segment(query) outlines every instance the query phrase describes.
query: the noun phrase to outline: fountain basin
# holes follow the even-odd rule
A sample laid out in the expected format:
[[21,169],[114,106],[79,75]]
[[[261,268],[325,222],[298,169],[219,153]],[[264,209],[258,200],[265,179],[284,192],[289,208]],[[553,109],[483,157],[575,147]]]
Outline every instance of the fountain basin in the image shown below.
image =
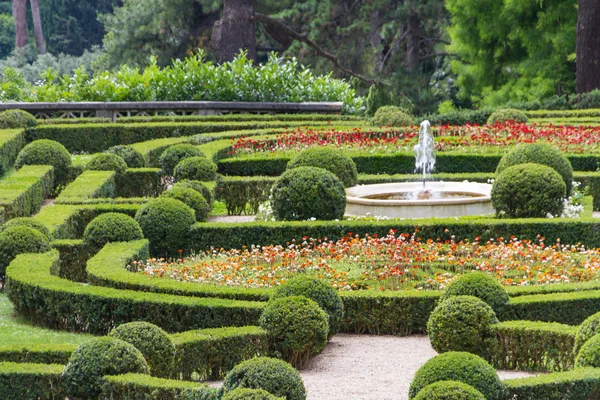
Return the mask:
[[427,182],[425,190],[429,193],[423,193],[423,182],[406,182],[402,183],[393,183],[356,186],[346,189],[346,216],[382,216],[390,218],[408,218],[453,217],[475,215],[484,215],[494,213],[491,201],[491,191],[492,185],[488,184],[469,182]]

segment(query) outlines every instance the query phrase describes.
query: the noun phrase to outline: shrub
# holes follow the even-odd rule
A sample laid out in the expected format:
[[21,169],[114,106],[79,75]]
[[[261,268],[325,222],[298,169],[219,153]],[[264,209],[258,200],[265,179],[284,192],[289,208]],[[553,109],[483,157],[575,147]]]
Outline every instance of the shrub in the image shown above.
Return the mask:
[[575,361],[575,367],[578,368],[587,367],[600,368],[600,334],[597,334],[585,342],[577,354]]
[[484,395],[486,400],[496,400],[500,398],[503,388],[502,383],[498,377],[494,368],[487,363],[484,359],[476,355],[465,352],[450,352],[435,356],[424,364],[417,372],[409,388],[409,398],[412,399],[425,387],[436,382],[449,380],[456,381],[472,386]]
[[502,171],[496,178],[493,184],[491,194],[492,203],[497,215],[512,218],[543,218],[550,214],[554,216],[560,216],[564,207],[563,199],[566,195],[566,185],[557,172],[548,166],[530,163],[525,163],[512,166]]
[[500,109],[493,112],[489,117],[486,124],[490,124],[501,123],[511,121],[525,123],[529,121],[529,119],[525,113],[521,110],[513,109],[507,108],[509,109]]
[[29,217],[20,217],[18,218],[14,218],[8,221],[1,226],[0,227],[0,233],[4,232],[8,228],[15,226],[24,226],[35,229],[40,232],[45,236],[50,239],[51,235],[49,230],[47,226],[33,218]]
[[164,150],[159,159],[160,166],[167,175],[172,175],[176,166],[184,159],[192,157],[204,157],[204,154],[195,146],[191,144],[176,144],[178,145],[173,145]]
[[161,255],[174,254],[180,247],[183,239],[195,221],[194,211],[182,202],[171,198],[161,197],[150,201],[140,207],[135,216],[135,219],[139,224],[145,236],[150,242],[150,249],[152,253]]
[[498,319],[490,306],[481,300],[473,296],[453,296],[439,303],[430,316],[427,325],[427,332],[433,348],[438,352],[459,351],[466,351],[478,354],[485,354],[490,348],[493,343],[494,337],[491,329],[492,325],[498,323]]
[[148,373],[148,366],[141,352],[132,345],[119,339],[107,337],[93,338],[79,346],[72,354],[62,376],[62,383],[70,397],[85,399],[96,399],[100,394],[105,375],[116,375],[128,373]]
[[197,221],[206,221],[210,210],[210,206],[204,197],[198,191],[188,188],[180,187],[174,188],[164,192],[160,197],[167,197],[179,200],[195,211],[195,217]]
[[115,154],[121,157],[125,162],[129,168],[142,168],[146,166],[146,162],[143,155],[138,151],[130,146],[122,145],[118,145],[112,147],[107,150],[108,153]]
[[226,393],[222,398],[222,400],[284,400],[284,397],[277,397],[266,391],[262,389],[256,389],[238,388],[233,390]]
[[175,167],[173,175],[176,181],[186,180],[207,181],[211,181],[216,179],[217,165],[206,158],[202,157],[191,157],[183,160]]
[[283,397],[287,400],[302,400],[306,399],[306,391],[301,377],[297,370],[287,363],[281,360],[264,357],[257,357],[243,362],[235,366],[226,376],[223,383],[223,389],[225,394],[237,388],[262,389],[276,396]]
[[43,253],[50,250],[50,244],[48,238],[42,233],[32,228],[25,226],[15,226],[4,229],[0,235],[0,279],[4,277],[6,268],[16,256],[22,253]]
[[52,165],[54,169],[55,184],[57,185],[66,183],[68,177],[69,169],[71,165],[71,156],[65,147],[61,144],[52,140],[43,139],[32,142],[25,146],[20,152],[15,163],[15,168],[18,169],[25,165]]
[[9,129],[28,128],[37,126],[37,121],[33,115],[26,111],[17,109],[0,112],[0,129]]
[[490,306],[497,313],[501,312],[509,300],[508,294],[502,285],[494,278],[482,272],[472,272],[463,275],[454,281],[447,287],[442,296],[442,300],[445,300],[452,296],[456,296],[465,295],[474,296],[482,300]]
[[123,158],[117,154],[109,153],[99,153],[94,155],[90,161],[86,164],[85,168],[86,170],[107,171],[116,171],[116,173],[121,175],[125,173],[127,169],[127,165]]
[[346,188],[358,185],[358,174],[356,165],[351,158],[338,150],[323,147],[304,150],[289,162],[287,169],[290,169],[303,166],[306,167],[317,167],[325,169],[337,176]]
[[210,189],[207,188],[203,183],[199,181],[189,180],[183,180],[176,183],[172,186],[173,189],[178,188],[187,188],[192,189],[200,193],[205,199],[209,205],[210,209],[212,210],[213,195]]
[[321,168],[311,167],[298,167],[284,172],[272,187],[272,207],[277,220],[307,220],[313,218],[321,220],[343,219],[346,203],[346,197],[344,187],[337,177],[330,172]]
[[372,123],[376,125],[383,126],[408,126],[413,125],[414,121],[414,117],[409,114],[403,109],[399,107],[393,106],[383,106],[376,111],[374,116],[372,119]]
[[83,235],[84,244],[92,249],[98,250],[106,244],[110,242],[124,242],[143,239],[144,235],[140,226],[133,218],[125,214],[112,212],[101,214],[92,220],[87,226]]
[[416,397],[413,399],[418,400],[486,400],[486,399],[481,392],[469,385],[456,381],[440,381],[429,385],[420,390]]
[[530,163],[542,164],[552,168],[557,171],[565,183],[567,196],[571,193],[573,177],[573,169],[569,160],[562,152],[550,144],[538,143],[532,144],[521,144],[502,157],[496,169],[496,174],[499,174],[509,167],[519,164]]
[[576,354],[578,353],[580,348],[590,339],[594,336],[600,333],[600,313],[597,313],[587,318],[581,325],[580,325],[575,339],[574,352]]
[[167,333],[157,326],[147,322],[133,322],[120,325],[111,331],[108,336],[122,340],[131,344],[141,352],[149,366],[151,375],[158,377],[167,378],[171,377],[174,372],[175,347]]
[[287,281],[278,287],[272,294],[271,301],[282,297],[297,296],[303,296],[316,302],[322,310],[328,314],[329,336],[330,338],[338,332],[339,332],[343,315],[344,306],[340,296],[336,290],[328,283],[323,280],[305,276],[297,276]]

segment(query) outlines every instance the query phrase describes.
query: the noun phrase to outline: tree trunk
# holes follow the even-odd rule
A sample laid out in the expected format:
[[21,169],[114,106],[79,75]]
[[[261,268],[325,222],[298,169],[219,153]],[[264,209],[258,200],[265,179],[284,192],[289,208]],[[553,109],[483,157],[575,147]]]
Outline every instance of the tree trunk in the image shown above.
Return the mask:
[[255,60],[256,56],[256,45],[254,15],[254,9],[256,0],[223,0],[224,7],[222,18],[214,24],[211,39],[211,46],[219,63],[230,61],[242,50],[246,50],[249,59]]
[[16,49],[25,47],[27,43],[27,25],[26,16],[27,4],[27,0],[13,0],[13,17],[15,21],[15,26],[16,34],[15,45]]
[[369,41],[371,45],[375,50],[375,72],[379,73],[383,70],[384,64],[384,53],[382,47],[381,29],[382,23],[381,19],[383,13],[379,10],[373,11],[370,16],[370,34]]
[[406,46],[407,66],[407,72],[414,72],[417,70],[419,63],[419,58],[420,38],[419,34],[420,24],[419,16],[412,6],[412,1],[406,3],[409,7],[407,26],[407,34],[406,38],[407,42]]
[[578,93],[583,93],[591,91],[595,89],[600,89],[600,0],[578,0],[577,36],[576,61],[576,88]]
[[37,47],[41,55],[46,53],[46,47],[43,32],[39,4],[39,0],[30,0],[31,7],[34,27],[34,33]]

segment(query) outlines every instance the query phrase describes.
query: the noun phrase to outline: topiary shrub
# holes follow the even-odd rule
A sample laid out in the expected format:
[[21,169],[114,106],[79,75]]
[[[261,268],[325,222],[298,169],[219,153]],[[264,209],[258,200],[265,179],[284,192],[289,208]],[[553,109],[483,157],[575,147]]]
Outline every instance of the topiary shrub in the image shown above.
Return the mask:
[[205,198],[197,191],[189,188],[179,187],[173,187],[173,188],[162,193],[161,197],[167,197],[179,200],[194,210],[196,221],[205,221],[207,220],[210,209],[209,205]]
[[175,199],[165,197],[161,197],[152,200],[140,207],[135,216],[135,219],[139,224],[145,236],[150,242],[150,248],[152,254],[159,255],[174,255],[182,246],[182,244],[191,226],[195,221],[194,211],[182,202]]
[[496,178],[493,184],[491,194],[492,204],[498,216],[513,218],[545,218],[549,214],[553,216],[561,215],[564,206],[563,201],[566,195],[566,185],[557,172],[553,169],[547,166],[539,164],[527,163],[512,166],[501,172]]
[[578,331],[576,335],[574,347],[574,353],[577,354],[582,346],[590,339],[594,336],[600,333],[600,313],[596,313],[585,320],[579,327]]
[[15,163],[15,168],[18,169],[25,165],[52,165],[54,168],[55,185],[57,186],[66,183],[68,178],[69,168],[71,165],[71,157],[67,149],[61,144],[52,140],[42,139],[31,142],[25,146],[19,153]]
[[329,331],[327,314],[319,307],[317,303],[303,296],[281,297],[269,302],[265,308],[259,320],[260,326],[265,329],[270,348],[274,352],[284,360],[289,362],[295,367],[299,367],[305,364],[309,358],[323,350],[327,343],[328,331]]
[[484,395],[486,400],[496,400],[501,397],[503,390],[503,386],[494,368],[487,363],[484,359],[476,355],[465,352],[450,352],[435,356],[424,364],[417,372],[409,388],[409,399],[414,399],[421,390],[430,385],[436,382],[449,380],[456,381],[472,386]]
[[4,278],[6,268],[17,255],[24,253],[42,253],[50,251],[51,247],[47,236],[35,229],[25,226],[13,226],[5,229],[0,234],[0,278]]
[[17,109],[0,112],[0,129],[14,129],[35,127],[37,125],[37,121],[33,115],[26,111]]
[[507,108],[509,109],[499,109],[493,112],[489,117],[486,123],[490,125],[497,123],[502,123],[512,121],[516,122],[523,123],[529,122],[529,119],[525,113],[521,110],[513,109]]
[[111,331],[108,336],[122,340],[131,344],[140,351],[147,362],[149,366],[151,375],[164,378],[170,378],[174,372],[175,347],[167,333],[159,327],[147,322],[133,322],[120,325]]
[[107,153],[115,154],[121,157],[129,168],[142,168],[146,166],[146,162],[144,156],[138,151],[130,146],[122,145],[118,145],[112,147],[107,150]]
[[339,332],[344,311],[344,305],[338,292],[327,282],[323,280],[306,276],[297,276],[287,281],[275,289],[270,300],[286,297],[295,296],[303,296],[316,302],[322,310],[328,314],[329,338]]
[[570,195],[572,189],[573,171],[570,161],[560,150],[549,144],[543,143],[536,143],[532,144],[521,144],[502,157],[496,169],[496,174],[499,174],[510,167],[518,164],[533,163],[545,165],[552,168],[557,171],[565,183],[567,191],[567,195]]
[[591,367],[596,368],[600,368],[600,333],[592,337],[583,344],[577,354],[575,361],[575,368]]
[[212,181],[216,179],[216,173],[218,168],[216,164],[204,157],[192,157],[183,159],[175,168],[173,174],[175,181],[189,180],[196,181]]
[[498,319],[490,306],[481,300],[473,296],[453,296],[439,303],[430,315],[427,325],[427,332],[433,348],[438,352],[459,351],[466,351],[483,355],[489,350],[495,339],[491,330],[492,325],[498,323]]
[[128,215],[120,213],[103,213],[96,217],[87,225],[83,235],[83,241],[87,247],[96,251],[100,249],[106,244],[110,242],[123,242],[142,239],[144,238],[143,232],[138,222]]
[[324,147],[319,147],[303,151],[291,160],[288,164],[287,169],[290,169],[303,166],[308,167],[317,167],[325,169],[337,176],[345,187],[350,187],[358,185],[358,174],[356,165],[351,158],[338,150]]
[[164,172],[168,175],[173,175],[175,167],[184,159],[192,157],[205,157],[203,153],[195,146],[191,144],[178,144],[169,147],[165,150],[164,150],[159,159],[159,162]]
[[445,300],[452,296],[458,296],[463,295],[474,296],[482,300],[489,305],[497,313],[501,312],[509,300],[509,296],[504,288],[496,279],[482,272],[471,272],[461,276],[450,284],[443,293],[441,300]]
[[346,195],[343,185],[335,175],[328,171],[321,168],[311,167],[298,167],[284,172],[275,183],[272,189],[272,199],[271,204],[275,217],[279,220],[307,220],[313,218],[320,220],[328,220],[343,219],[346,205]]
[[118,174],[124,174],[127,169],[127,165],[123,158],[116,154],[110,153],[99,153],[94,155],[90,161],[86,164],[85,168],[86,170],[109,171],[114,171]]
[[29,217],[20,217],[18,218],[14,218],[8,221],[1,226],[0,227],[0,233],[5,231],[8,228],[16,226],[24,226],[35,229],[43,234],[49,239],[51,239],[51,235],[49,230],[47,226],[33,218]]
[[243,362],[235,366],[227,375],[224,380],[222,388],[225,394],[237,388],[262,389],[276,396],[283,397],[287,400],[302,400],[306,399],[306,391],[301,377],[297,370],[293,368],[290,364],[278,359],[263,357],[257,357]]
[[407,111],[399,107],[393,106],[383,106],[378,109],[372,119],[372,123],[379,126],[408,126],[413,125],[414,121],[414,117],[410,115]]
[[206,187],[203,183],[199,181],[189,180],[183,180],[176,183],[172,186],[173,189],[178,188],[187,188],[192,189],[200,193],[205,199],[209,205],[210,209],[212,210],[213,195],[211,190]]
[[262,389],[256,389],[238,388],[233,390],[226,393],[222,398],[222,400],[285,400],[285,397],[279,397],[275,396],[268,392]]
[[106,375],[116,375],[128,373],[148,374],[148,366],[141,352],[132,345],[119,339],[108,337],[98,337],[82,344],[73,352],[63,372],[61,382],[70,398],[81,399],[97,399],[101,392],[101,388]]
[[464,383],[456,381],[452,381],[440,381],[429,385],[420,390],[416,397],[413,399],[418,400],[487,400],[482,393],[473,387]]

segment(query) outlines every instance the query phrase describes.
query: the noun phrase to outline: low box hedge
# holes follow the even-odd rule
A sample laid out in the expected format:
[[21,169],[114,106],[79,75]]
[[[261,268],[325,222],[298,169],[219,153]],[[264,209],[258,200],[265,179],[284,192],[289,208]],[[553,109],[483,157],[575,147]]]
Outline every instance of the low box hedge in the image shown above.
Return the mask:
[[354,123],[367,122],[362,118],[357,116],[334,114],[278,114],[274,115],[268,114],[228,114],[224,115],[184,115],[180,116],[176,115],[146,116],[123,117],[117,118],[117,123],[164,122],[211,122],[270,121],[312,121],[331,122],[350,121]]
[[115,196],[122,198],[149,197],[158,197],[161,193],[167,189],[167,185],[160,168],[128,168],[124,174],[116,176],[115,180],[116,186]]
[[115,197],[115,177],[116,173],[113,171],[90,171],[85,171],[63,189],[55,201],[56,204],[78,204],[84,202],[89,199],[98,198],[111,198]]
[[61,386],[61,376],[64,366],[52,364],[48,365],[44,364],[22,363],[0,362],[0,398],[8,400],[10,399],[19,400],[65,400],[65,394]]
[[0,206],[4,208],[4,219],[6,220],[17,217],[30,216],[37,212],[42,204],[45,198],[51,193],[54,183],[52,166],[30,166],[28,165],[23,167],[9,176],[0,180]]
[[13,168],[15,162],[19,152],[25,145],[26,141],[24,131],[20,129],[12,129],[10,130],[0,130],[0,177],[4,175]]
[[89,251],[87,247],[81,239],[59,239],[51,242],[52,248],[58,250],[59,253],[58,276],[77,282],[87,282],[86,262],[89,257]]
[[503,382],[505,386],[503,400],[574,400],[588,400],[600,398],[600,369],[596,368],[583,368],[574,370],[541,375],[533,377],[505,380]]
[[0,362],[28,363],[47,364],[57,364],[66,365],[72,353],[79,346],[76,344],[52,344],[22,344],[0,345]]
[[102,389],[101,399],[128,400],[150,399],[163,400],[194,400],[198,399],[207,400],[219,400],[219,390],[199,383],[158,378],[142,374],[134,374],[130,373],[116,376],[106,376]]

